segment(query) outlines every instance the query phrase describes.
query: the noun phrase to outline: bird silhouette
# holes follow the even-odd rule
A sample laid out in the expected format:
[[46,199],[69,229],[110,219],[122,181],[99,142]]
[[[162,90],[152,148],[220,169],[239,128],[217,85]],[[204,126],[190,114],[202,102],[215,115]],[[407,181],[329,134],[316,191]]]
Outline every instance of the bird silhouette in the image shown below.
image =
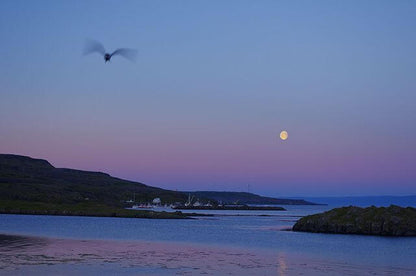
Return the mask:
[[125,48],[121,48],[117,49],[111,53],[106,52],[106,51],[103,45],[99,42],[92,40],[87,40],[85,46],[84,51],[84,55],[90,54],[95,52],[100,54],[103,56],[105,63],[109,62],[113,56],[118,55],[119,55],[131,61],[135,61],[136,56],[137,54],[137,50],[133,49]]

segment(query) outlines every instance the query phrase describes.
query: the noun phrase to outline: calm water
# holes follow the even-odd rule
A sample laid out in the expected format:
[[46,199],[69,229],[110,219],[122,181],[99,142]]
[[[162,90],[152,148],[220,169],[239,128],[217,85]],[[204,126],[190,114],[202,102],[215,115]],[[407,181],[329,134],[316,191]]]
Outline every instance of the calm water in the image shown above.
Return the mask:
[[159,242],[177,242],[211,246],[248,249],[259,249],[277,253],[295,253],[321,260],[356,265],[378,266],[416,269],[416,238],[375,237],[371,236],[321,234],[282,231],[282,229],[290,228],[300,216],[319,212],[333,208],[328,206],[285,206],[288,211],[277,212],[273,211],[239,212],[227,211],[215,212],[218,216],[202,218],[191,220],[160,220],[112,218],[47,216],[9,215],[0,215],[0,234],[18,234],[43,237],[82,239],[158,241]]

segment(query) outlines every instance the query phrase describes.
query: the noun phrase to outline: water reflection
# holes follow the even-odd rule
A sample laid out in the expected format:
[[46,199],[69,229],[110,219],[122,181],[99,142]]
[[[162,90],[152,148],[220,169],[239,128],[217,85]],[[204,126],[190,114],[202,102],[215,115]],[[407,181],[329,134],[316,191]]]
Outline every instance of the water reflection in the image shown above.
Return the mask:
[[[19,263],[21,259],[25,259],[27,263],[33,263],[32,259],[34,258],[30,257],[35,255],[43,248],[47,245],[46,239],[40,238],[25,237],[21,236],[6,235],[0,234],[0,269],[8,268],[12,267],[13,268],[15,264]],[[37,264],[37,261],[33,262]]]
[[10,252],[27,251],[28,249],[32,250],[41,247],[45,246],[47,244],[46,239],[31,237],[8,235],[6,235],[0,234],[0,254]]
[[130,241],[41,238],[20,236],[0,235],[0,275],[42,275],[46,274],[53,275],[59,274],[63,275],[108,274],[108,268],[112,271],[111,275],[125,274],[130,275],[167,275],[180,274],[237,275],[329,275],[381,275],[416,275],[416,270],[411,268],[349,264],[345,262],[334,262],[328,259],[311,258],[286,252],[280,250],[276,251],[212,246],[201,244],[165,242]]
[[281,253],[278,253],[277,257],[278,269],[278,275],[284,276],[288,274],[287,273],[288,268],[285,254]]
[[156,272],[156,275],[189,274],[205,274],[216,275],[220,272],[224,274],[253,275],[273,275],[277,266],[272,255],[243,249],[230,249],[179,243],[166,243],[131,241],[87,240],[36,238],[19,236],[0,235],[0,274],[4,275],[8,274],[15,275],[17,271],[22,274],[47,274],[54,271],[53,265],[59,267],[59,274],[66,275],[73,275],[72,271],[75,265],[80,269],[81,274],[86,274],[88,269],[85,264],[94,268],[94,274],[99,274],[103,272],[102,264],[114,264],[115,271],[122,271],[129,267],[132,274],[140,274],[149,269]]

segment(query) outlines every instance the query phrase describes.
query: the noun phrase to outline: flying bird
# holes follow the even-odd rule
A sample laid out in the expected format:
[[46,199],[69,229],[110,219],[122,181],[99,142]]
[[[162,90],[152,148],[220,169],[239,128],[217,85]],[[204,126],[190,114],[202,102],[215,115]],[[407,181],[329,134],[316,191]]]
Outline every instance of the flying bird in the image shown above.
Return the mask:
[[106,52],[106,51],[103,45],[99,42],[91,40],[88,40],[85,45],[84,51],[84,55],[90,54],[95,52],[100,54],[103,56],[105,63],[109,62],[113,56],[118,55],[119,55],[131,61],[135,60],[137,54],[137,50],[133,49],[125,48],[121,48],[117,49],[111,53]]

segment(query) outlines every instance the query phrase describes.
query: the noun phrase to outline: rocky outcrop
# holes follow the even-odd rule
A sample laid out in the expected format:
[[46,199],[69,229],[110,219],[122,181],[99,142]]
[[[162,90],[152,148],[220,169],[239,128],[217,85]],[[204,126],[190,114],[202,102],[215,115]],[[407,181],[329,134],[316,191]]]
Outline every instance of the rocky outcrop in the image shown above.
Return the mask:
[[409,207],[405,208],[393,205],[389,207],[374,207],[362,208],[353,206],[338,208],[322,213],[303,217],[293,226],[293,231],[297,231],[321,233],[356,234],[390,236],[416,236],[416,208]]

